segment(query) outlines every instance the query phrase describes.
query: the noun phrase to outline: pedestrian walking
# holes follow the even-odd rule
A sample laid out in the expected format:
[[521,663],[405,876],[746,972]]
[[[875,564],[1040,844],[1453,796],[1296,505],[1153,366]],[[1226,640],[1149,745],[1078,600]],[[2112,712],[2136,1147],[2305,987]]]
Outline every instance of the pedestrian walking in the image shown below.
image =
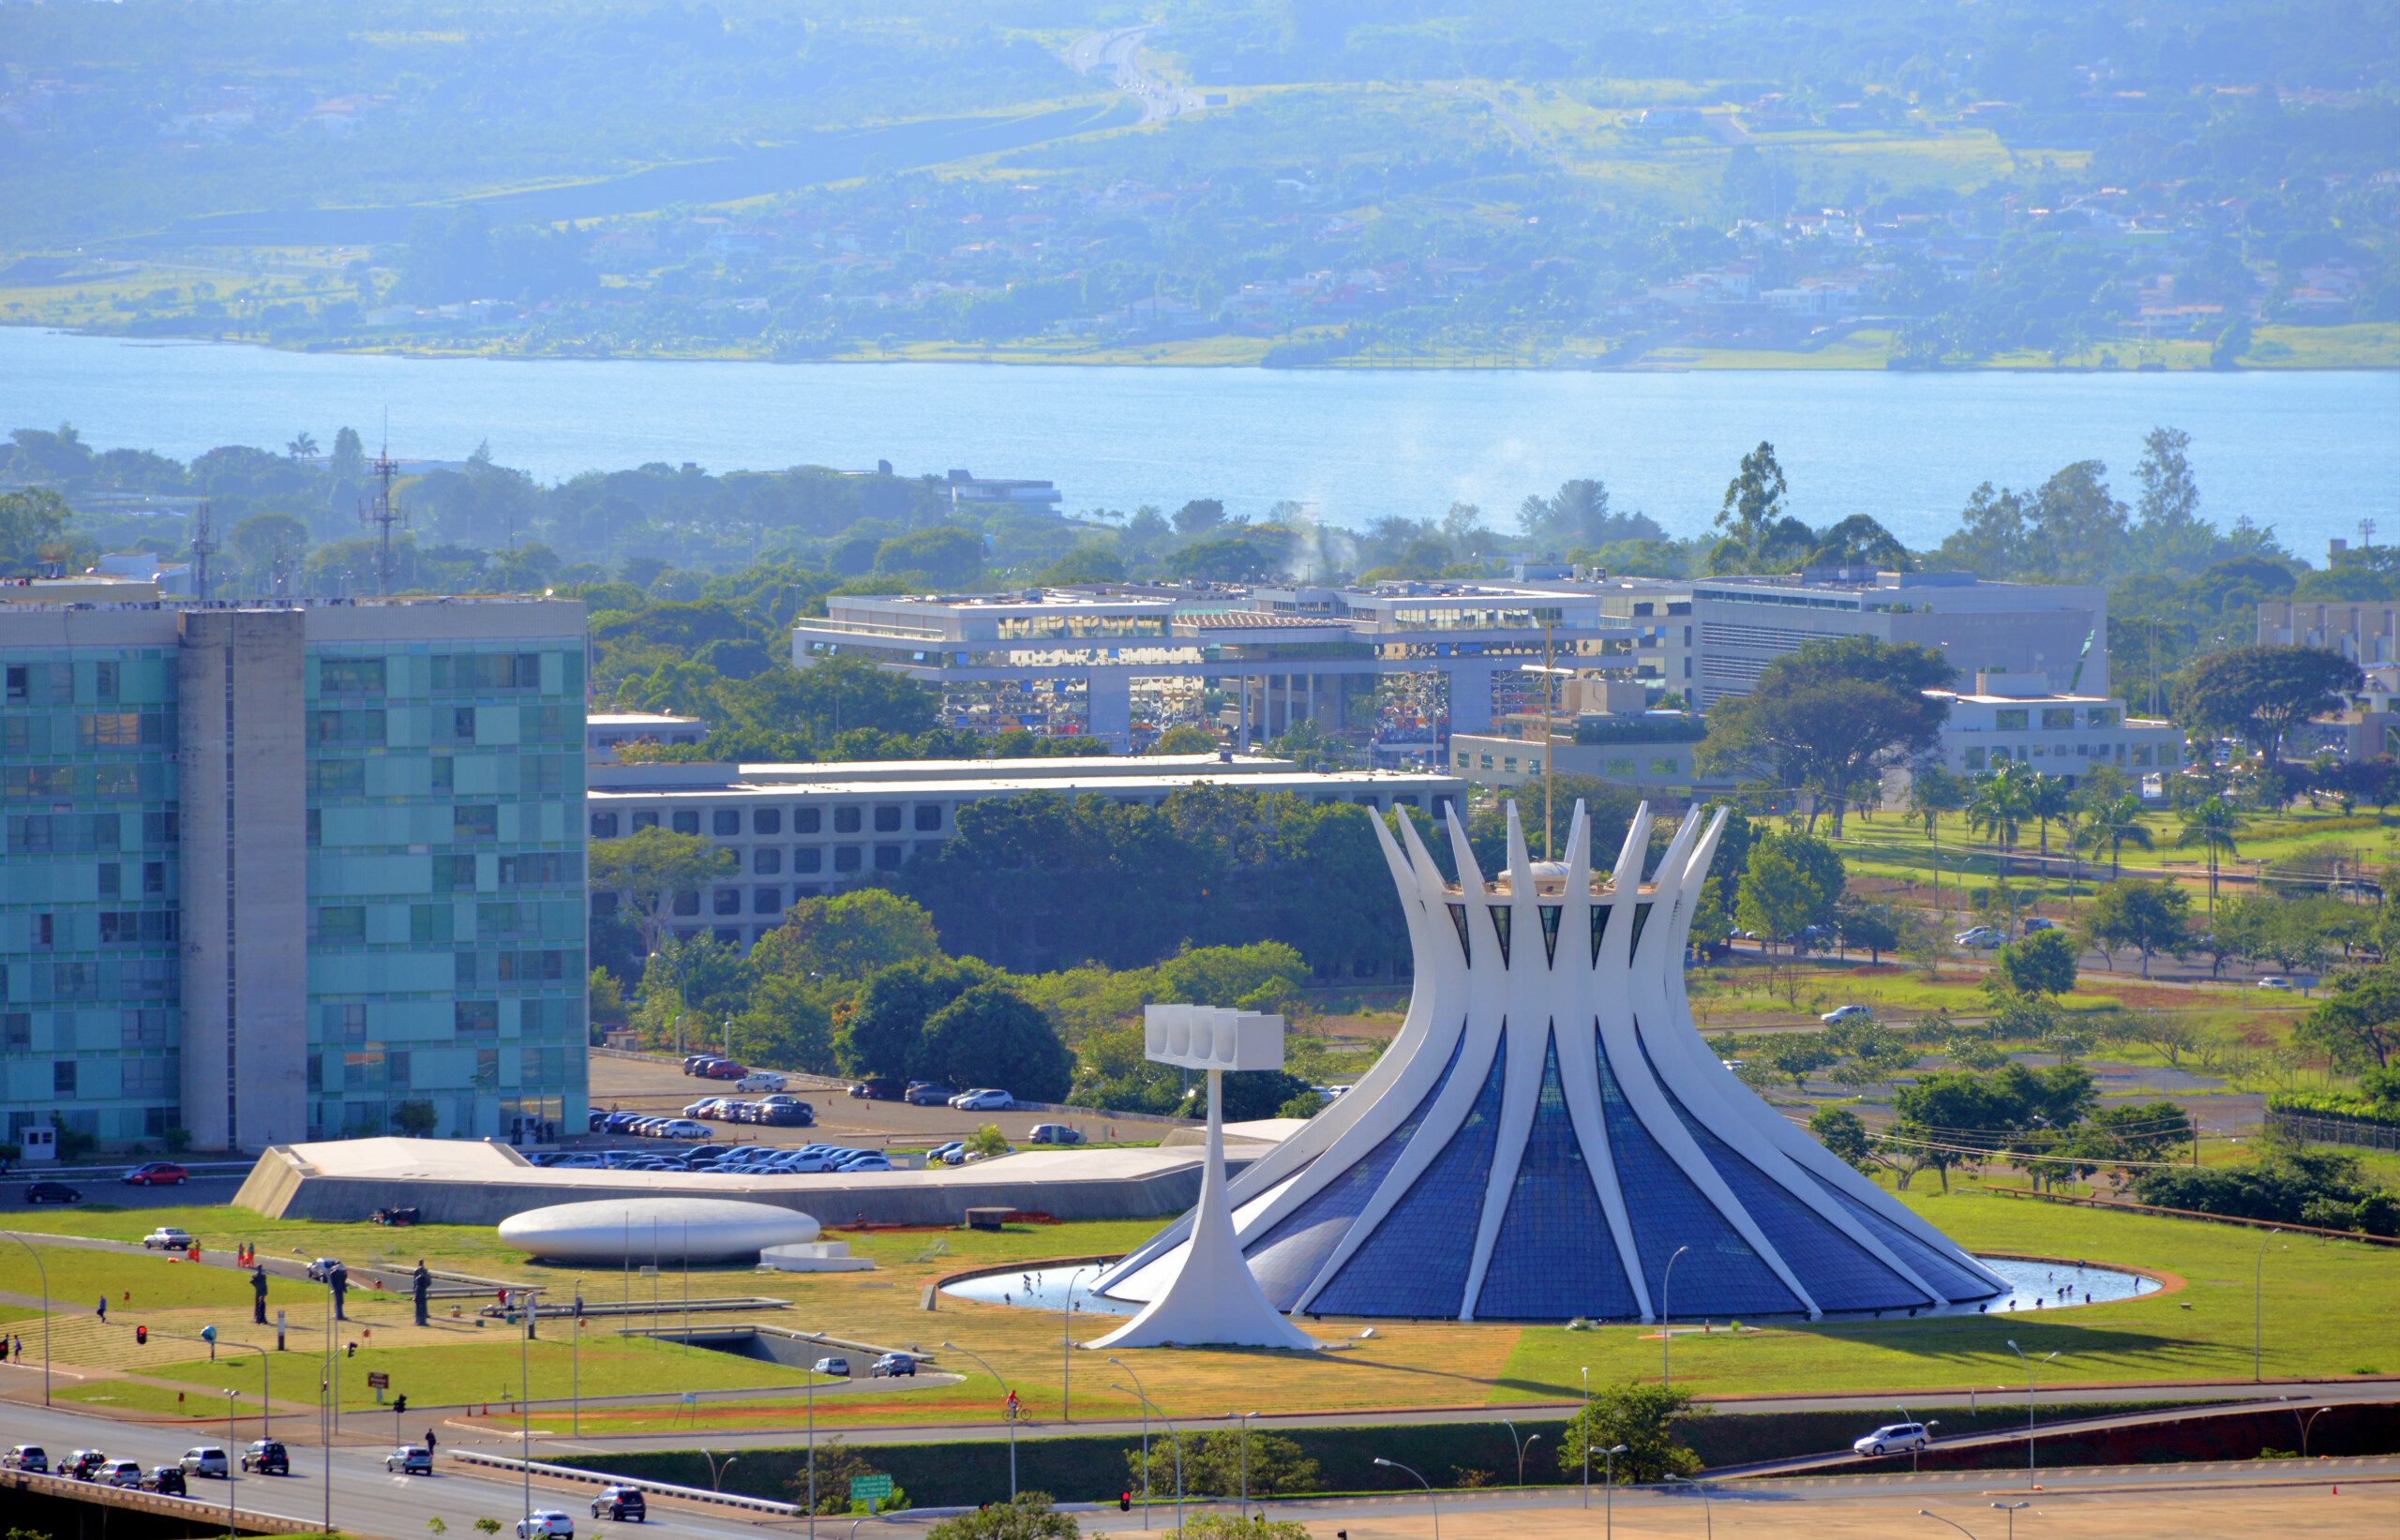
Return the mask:
[[98,1315],[99,1320],[104,1323],[108,1312],[108,1302],[104,1293],[98,1299]]
[[425,1437],[425,1445],[429,1456],[435,1451],[438,1443],[434,1429],[429,1427],[427,1430]]

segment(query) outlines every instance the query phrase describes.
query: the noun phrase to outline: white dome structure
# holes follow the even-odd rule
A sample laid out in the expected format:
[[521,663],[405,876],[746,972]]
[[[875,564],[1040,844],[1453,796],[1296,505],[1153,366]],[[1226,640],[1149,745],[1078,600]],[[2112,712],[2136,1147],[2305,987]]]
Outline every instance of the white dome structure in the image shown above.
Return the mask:
[[[1275,1308],[1299,1314],[1525,1322],[1656,1321],[1664,1316],[1804,1317],[1919,1309],[1999,1295],[2008,1285],[1791,1123],[1727,1071],[1695,1029],[1682,975],[1688,931],[1725,818],[1686,817],[1647,885],[1638,880],[1653,823],[1646,805],[1635,815],[1614,866],[1623,880],[1594,879],[1588,815],[1577,805],[1563,863],[1533,863],[1513,805],[1508,809],[1508,870],[1487,883],[1454,813],[1447,829],[1460,881],[1447,880],[1408,821],[1396,844],[1378,817],[1374,829],[1399,890],[1417,963],[1410,1009],[1390,1048],[1356,1086],[1230,1184],[1236,1231],[1251,1271]],[[1099,1288],[1122,1300],[1155,1299],[1181,1268],[1192,1221],[1188,1216],[1110,1269]]]
[[591,1201],[543,1207],[510,1217],[498,1226],[499,1238],[540,1260],[585,1263],[755,1261],[764,1248],[814,1242],[821,1233],[818,1220],[804,1213],[770,1204],[714,1198],[638,1197]]

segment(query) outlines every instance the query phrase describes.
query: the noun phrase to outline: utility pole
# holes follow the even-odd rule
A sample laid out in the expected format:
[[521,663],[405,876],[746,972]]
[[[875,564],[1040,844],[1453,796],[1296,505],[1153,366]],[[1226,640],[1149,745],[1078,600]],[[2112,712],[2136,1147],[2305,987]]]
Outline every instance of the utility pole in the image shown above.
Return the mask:
[[392,533],[395,526],[406,526],[406,515],[395,505],[391,493],[398,465],[388,455],[388,442],[367,466],[378,487],[373,497],[360,508],[360,521],[376,530],[376,572],[379,594],[389,597],[393,584]]
[[189,548],[193,563],[193,586],[195,598],[204,604],[211,596],[207,560],[219,549],[213,538],[210,502],[203,501],[199,503],[194,515]]

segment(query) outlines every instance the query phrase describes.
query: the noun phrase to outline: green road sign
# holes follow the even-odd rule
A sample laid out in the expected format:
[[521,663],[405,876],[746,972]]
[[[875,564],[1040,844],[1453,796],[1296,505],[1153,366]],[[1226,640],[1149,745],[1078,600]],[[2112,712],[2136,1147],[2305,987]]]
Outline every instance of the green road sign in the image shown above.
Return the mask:
[[850,1478],[849,1496],[852,1501],[875,1503],[890,1496],[894,1486],[892,1475],[879,1473]]

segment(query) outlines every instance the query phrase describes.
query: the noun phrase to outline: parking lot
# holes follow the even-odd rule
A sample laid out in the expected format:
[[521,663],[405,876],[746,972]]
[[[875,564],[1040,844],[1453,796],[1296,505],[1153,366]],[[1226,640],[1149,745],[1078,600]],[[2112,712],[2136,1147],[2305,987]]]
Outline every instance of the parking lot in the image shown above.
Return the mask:
[[[811,1105],[818,1121],[807,1128],[707,1122],[712,1144],[760,1144],[787,1147],[827,1142],[863,1149],[922,1148],[968,1136],[983,1126],[997,1126],[1013,1144],[1023,1148],[1036,1124],[1064,1124],[1078,1129],[1088,1143],[1153,1142],[1178,1125],[1145,1119],[1129,1120],[1083,1112],[1023,1111],[968,1113],[942,1106],[923,1107],[848,1097],[846,1083],[792,1074],[784,1092]],[[629,1058],[594,1053],[590,1064],[592,1107],[604,1111],[633,1111],[658,1115],[680,1115],[685,1106],[714,1095],[757,1099],[762,1092],[734,1092],[729,1082],[684,1076],[678,1061]],[[592,1137],[574,1144],[580,1148],[655,1146],[653,1139]]]

